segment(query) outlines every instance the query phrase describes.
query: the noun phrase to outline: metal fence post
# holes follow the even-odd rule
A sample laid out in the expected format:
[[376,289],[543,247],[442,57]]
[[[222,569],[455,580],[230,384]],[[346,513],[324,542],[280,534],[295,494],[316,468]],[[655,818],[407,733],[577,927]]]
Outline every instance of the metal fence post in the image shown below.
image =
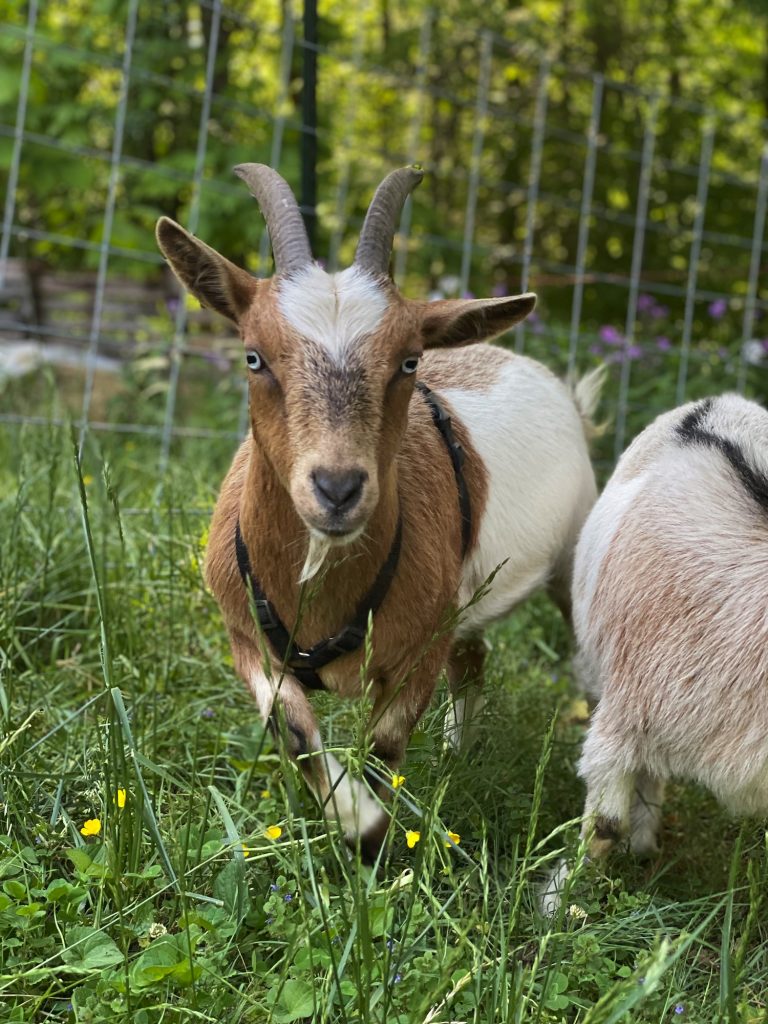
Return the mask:
[[653,97],[645,126],[638,189],[628,301],[622,356],[616,423],[614,455],[617,460],[624,448],[628,404],[628,392],[631,366],[630,350],[634,337],[637,313],[637,302],[642,264],[649,195],[655,142],[656,124],[659,102],[658,97]]

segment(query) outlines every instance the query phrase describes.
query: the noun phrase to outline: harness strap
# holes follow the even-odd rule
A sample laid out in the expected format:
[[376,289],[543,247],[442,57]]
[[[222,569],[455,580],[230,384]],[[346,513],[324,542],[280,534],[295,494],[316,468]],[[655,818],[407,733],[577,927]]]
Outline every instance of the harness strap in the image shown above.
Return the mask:
[[305,650],[294,641],[253,573],[247,548],[241,533],[239,519],[236,526],[235,543],[238,567],[245,586],[251,592],[258,622],[279,659],[303,685],[310,689],[327,689],[317,672],[339,656],[359,649],[365,639],[369,616],[374,615],[382,603],[391,584],[399,560],[402,538],[402,517],[399,516],[395,536],[388,555],[372,585],[359,603],[351,621],[335,635],[321,641]]
[[456,439],[453,429],[451,418],[432,390],[419,380],[415,386],[424,396],[430,408],[433,420],[445,443],[454,471],[458,494],[461,523],[462,551],[462,560],[466,555],[470,544],[472,525],[470,496],[463,470],[465,455],[464,449]]

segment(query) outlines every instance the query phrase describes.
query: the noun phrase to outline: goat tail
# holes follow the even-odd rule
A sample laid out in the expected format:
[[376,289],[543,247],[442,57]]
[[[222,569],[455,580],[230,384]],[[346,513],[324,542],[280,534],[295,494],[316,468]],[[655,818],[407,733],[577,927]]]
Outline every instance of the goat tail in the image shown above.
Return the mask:
[[602,364],[578,379],[572,378],[567,383],[573,400],[582,421],[585,437],[590,441],[604,435],[609,423],[595,424],[594,417],[607,375],[607,366]]

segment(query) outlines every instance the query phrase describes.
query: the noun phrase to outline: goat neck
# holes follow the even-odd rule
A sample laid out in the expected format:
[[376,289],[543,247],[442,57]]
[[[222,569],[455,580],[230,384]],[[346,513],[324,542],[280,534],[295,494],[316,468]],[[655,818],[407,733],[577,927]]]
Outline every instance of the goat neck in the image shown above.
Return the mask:
[[[241,531],[249,552],[253,570],[282,620],[291,624],[296,620],[301,588],[299,579],[309,543],[308,529],[297,513],[291,498],[271,464],[255,442],[251,441],[249,459],[239,512]],[[332,545],[318,575],[306,584],[307,594],[296,636],[299,645],[309,646],[324,636],[332,635],[350,619],[359,602],[373,582],[393,543],[400,513],[396,465],[383,479],[379,501],[362,536],[349,543]]]

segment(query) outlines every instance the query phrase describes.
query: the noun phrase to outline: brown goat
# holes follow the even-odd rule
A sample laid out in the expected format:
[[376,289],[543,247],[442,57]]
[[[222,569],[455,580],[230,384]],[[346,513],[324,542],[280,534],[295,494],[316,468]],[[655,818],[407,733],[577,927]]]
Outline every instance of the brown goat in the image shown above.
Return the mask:
[[[359,843],[364,858],[375,858],[388,826],[386,781],[374,773],[371,788],[351,779],[324,746],[305,687],[318,685],[347,697],[371,694],[370,740],[372,753],[392,770],[400,764],[411,732],[431,699],[439,674],[446,664],[460,724],[478,695],[484,651],[482,629],[543,583],[567,594],[573,545],[596,494],[583,428],[597,394],[593,380],[574,396],[541,365],[482,344],[468,356],[461,347],[495,336],[522,320],[535,307],[534,295],[477,300],[409,301],[401,296],[387,272],[395,229],[404,200],[422,176],[408,167],[390,174],[377,191],[366,216],[353,267],[330,275],[314,263],[296,202],[283,178],[265,166],[249,164],[236,168],[258,200],[270,231],[277,274],[269,280],[254,279],[165,217],[158,223],[157,241],[178,277],[197,298],[237,324],[246,347],[251,427],[222,486],[210,532],[206,576],[227,624],[237,671],[251,689],[263,720],[275,723],[276,698],[284,713],[288,745],[320,802],[332,808],[351,844]],[[280,656],[271,628],[278,619],[304,652],[322,637],[337,637],[350,620],[365,623],[372,605],[371,652],[362,675],[363,647],[358,645],[311,672],[303,671],[301,652]],[[455,614],[498,568],[491,590],[456,622]],[[254,609],[267,629],[262,637],[254,621]]]

